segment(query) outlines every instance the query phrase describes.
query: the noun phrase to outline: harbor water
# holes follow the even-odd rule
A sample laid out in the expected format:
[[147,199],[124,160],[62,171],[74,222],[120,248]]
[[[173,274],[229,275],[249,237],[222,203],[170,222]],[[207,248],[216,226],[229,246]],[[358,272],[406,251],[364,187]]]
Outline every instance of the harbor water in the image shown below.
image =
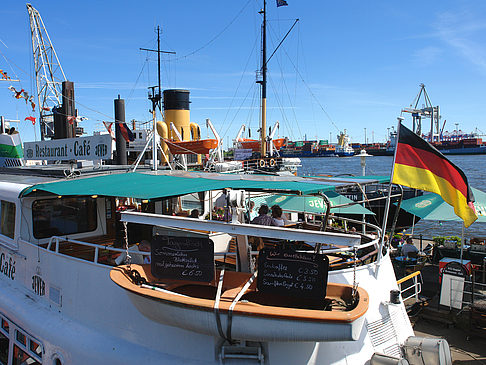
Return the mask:
[[[357,155],[353,157],[334,157],[312,158],[302,158],[302,166],[298,171],[298,176],[312,176],[321,175],[344,176],[348,175],[358,176],[362,175],[362,168],[360,164],[360,159]],[[470,186],[478,189],[482,191],[486,191],[486,155],[466,155],[460,156],[452,155],[446,157],[452,162],[461,169],[467,176]],[[424,238],[431,238],[435,236],[461,236],[462,226],[462,222],[445,222],[420,220],[414,227],[407,230],[406,233],[412,233],[416,236],[422,234]],[[392,170],[393,157],[389,156],[375,156],[366,158],[366,175],[390,175]],[[481,223],[476,222],[464,230],[464,238],[479,237],[486,237],[486,223]]]

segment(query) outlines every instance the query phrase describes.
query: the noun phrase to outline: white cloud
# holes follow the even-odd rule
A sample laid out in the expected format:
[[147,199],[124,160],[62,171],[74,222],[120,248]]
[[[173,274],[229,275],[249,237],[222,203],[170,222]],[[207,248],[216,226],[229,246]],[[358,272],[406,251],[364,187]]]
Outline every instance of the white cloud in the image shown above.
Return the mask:
[[414,63],[420,66],[427,66],[432,65],[443,52],[441,48],[433,46],[428,46],[430,47],[425,47],[417,50],[414,52],[413,57]]
[[446,12],[439,14],[434,26],[437,32],[437,37],[454,49],[464,58],[469,62],[475,65],[484,73],[486,73],[486,50],[481,42],[475,39],[484,39],[481,33],[478,37],[478,32],[486,29],[486,25],[483,19],[477,19],[474,15],[466,11],[458,13]]

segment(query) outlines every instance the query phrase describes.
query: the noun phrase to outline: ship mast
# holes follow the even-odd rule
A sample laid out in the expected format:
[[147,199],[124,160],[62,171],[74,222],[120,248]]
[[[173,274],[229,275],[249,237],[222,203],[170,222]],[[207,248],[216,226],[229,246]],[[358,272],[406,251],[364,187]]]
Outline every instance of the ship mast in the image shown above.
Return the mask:
[[264,0],[264,4],[263,8],[260,12],[260,14],[263,14],[262,33],[262,80],[258,81],[261,86],[261,128],[260,132],[261,146],[260,150],[262,158],[266,156],[266,102],[267,80],[267,71],[266,48],[266,0]]
[[[157,160],[157,144],[156,137],[157,133],[156,124],[156,112],[157,106],[162,115],[161,100],[162,97],[161,84],[160,57],[161,53],[171,54],[175,54],[175,52],[168,51],[164,51],[160,50],[160,26],[157,26],[157,50],[142,48],[139,50],[143,50],[157,53],[158,61],[157,67],[158,73],[158,85],[149,87],[151,91],[149,94],[149,99],[152,103],[153,132],[152,143],[152,162],[153,164],[152,169],[156,171],[158,163]],[[158,89],[158,93],[154,92],[157,87]]]

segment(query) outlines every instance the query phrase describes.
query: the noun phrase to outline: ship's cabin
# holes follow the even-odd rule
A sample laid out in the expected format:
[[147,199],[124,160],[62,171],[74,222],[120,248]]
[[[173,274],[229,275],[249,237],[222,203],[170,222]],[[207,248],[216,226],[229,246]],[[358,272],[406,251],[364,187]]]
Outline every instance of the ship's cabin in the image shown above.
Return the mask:
[[[155,235],[207,237],[214,243],[216,261],[237,270],[251,270],[261,247],[281,247],[312,252],[325,252],[330,255],[330,270],[369,263],[377,259],[381,230],[379,225],[347,217],[373,217],[373,212],[336,192],[336,183],[324,183],[320,180],[309,181],[303,180],[277,182],[254,177],[248,180],[218,180],[200,177],[177,177],[180,187],[175,183],[172,175],[159,175],[160,183],[154,184],[150,175],[139,174],[146,187],[137,185],[118,186],[113,184],[129,184],[133,182],[122,174],[101,176],[21,186],[17,192],[8,191],[9,198],[1,201],[1,242],[14,250],[23,241],[60,254],[102,265],[114,266],[126,262],[127,251],[133,262],[147,262],[150,252],[139,250],[141,242],[151,241]],[[285,221],[285,226],[269,227],[251,223],[260,206],[264,205],[281,207]],[[151,224],[139,222],[140,215],[173,217],[177,220]],[[244,235],[247,255],[237,239]],[[302,235],[314,231],[322,236],[307,237]],[[132,213],[139,215],[135,221],[129,217]]]

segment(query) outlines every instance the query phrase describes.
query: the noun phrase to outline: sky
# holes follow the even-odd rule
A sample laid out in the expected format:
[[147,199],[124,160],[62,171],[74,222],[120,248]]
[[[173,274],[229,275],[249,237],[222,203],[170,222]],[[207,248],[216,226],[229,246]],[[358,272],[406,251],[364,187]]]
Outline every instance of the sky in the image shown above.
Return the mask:
[[[359,1],[287,0],[289,5],[277,8],[274,0],[267,3],[268,31],[268,56],[273,52],[297,19],[300,19],[268,63],[267,124],[281,123],[277,134],[294,140],[311,139],[329,139],[335,143],[338,132],[346,130],[353,142],[385,142],[390,129],[396,127],[402,108],[411,106],[423,82],[433,104],[441,107],[441,124],[446,120],[445,130],[452,131],[458,125],[461,131],[485,133],[484,106],[486,83],[486,2],[482,0],[406,1]],[[89,133],[103,129],[102,121],[114,121],[114,100],[119,94],[126,102],[126,120],[149,121],[151,105],[147,98],[148,87],[157,85],[157,57],[139,48],[157,48],[155,28],[161,26],[161,49],[177,53],[162,55],[162,89],[186,89],[190,91],[191,120],[201,125],[203,137],[212,135],[205,127],[206,117],[211,120],[226,144],[235,137],[241,125],[246,124],[255,138],[259,122],[259,93],[255,72],[260,66],[260,32],[262,0],[163,1],[159,0],[127,1],[70,1],[47,0],[31,2],[40,13],[67,79],[74,82],[76,103],[79,115],[88,118],[80,125]],[[0,15],[0,68],[21,82],[0,82],[0,114],[9,119],[20,119],[18,128],[24,141],[40,140],[38,126],[24,120],[28,116],[37,116],[24,101],[13,98],[8,85],[35,94],[29,20],[25,3],[17,0],[3,0]],[[405,115],[405,125],[411,126],[410,115]]]

